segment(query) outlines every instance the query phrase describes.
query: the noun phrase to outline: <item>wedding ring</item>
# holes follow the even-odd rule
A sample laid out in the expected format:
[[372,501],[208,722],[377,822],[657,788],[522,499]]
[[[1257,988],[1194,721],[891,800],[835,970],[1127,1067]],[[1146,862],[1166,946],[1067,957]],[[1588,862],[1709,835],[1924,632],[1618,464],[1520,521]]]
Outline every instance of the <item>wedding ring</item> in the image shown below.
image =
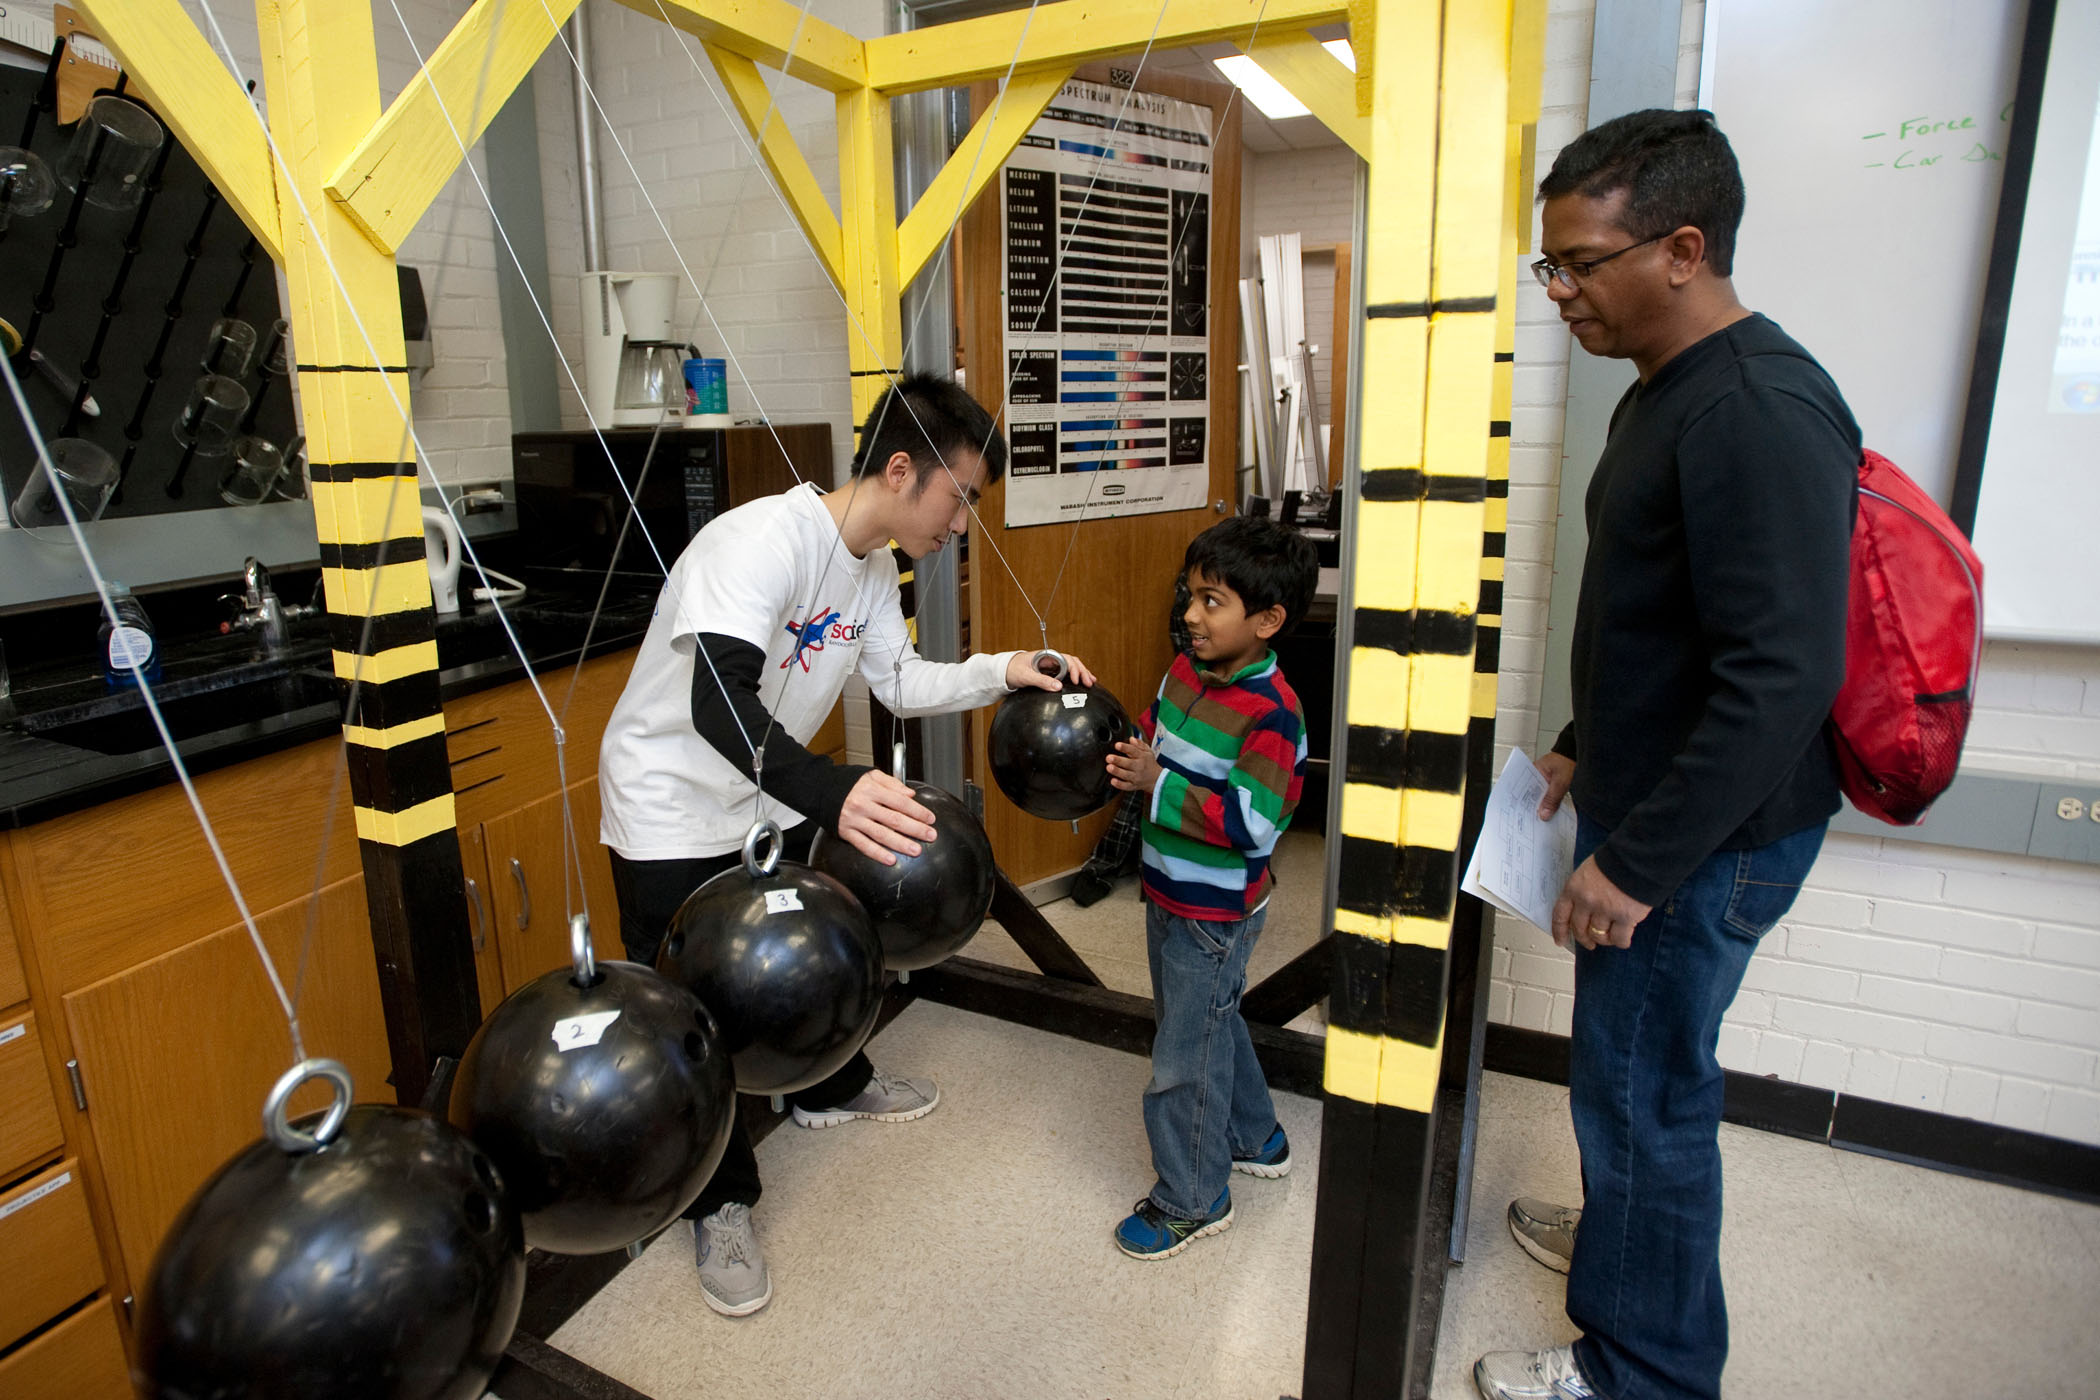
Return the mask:
[[1589,932],[1593,935],[1600,936],[1605,935],[1609,933],[1609,927],[1592,924],[1589,928]]

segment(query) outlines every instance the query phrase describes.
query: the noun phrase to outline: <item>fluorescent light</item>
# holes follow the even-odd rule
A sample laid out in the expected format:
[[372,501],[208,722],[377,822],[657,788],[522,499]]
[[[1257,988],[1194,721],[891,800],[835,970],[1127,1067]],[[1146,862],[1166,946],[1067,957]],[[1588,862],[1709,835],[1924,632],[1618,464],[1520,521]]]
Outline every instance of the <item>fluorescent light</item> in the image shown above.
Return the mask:
[[[1310,111],[1252,59],[1243,54],[1213,60],[1214,64],[1228,81],[1237,86],[1264,116],[1273,120],[1311,115]],[[1348,39],[1324,41],[1322,46],[1353,73],[1356,69],[1355,55]]]
[[1242,91],[1250,102],[1266,117],[1272,120],[1310,115],[1310,109],[1291,96],[1285,88],[1245,55],[1234,56],[1212,60],[1225,78]]

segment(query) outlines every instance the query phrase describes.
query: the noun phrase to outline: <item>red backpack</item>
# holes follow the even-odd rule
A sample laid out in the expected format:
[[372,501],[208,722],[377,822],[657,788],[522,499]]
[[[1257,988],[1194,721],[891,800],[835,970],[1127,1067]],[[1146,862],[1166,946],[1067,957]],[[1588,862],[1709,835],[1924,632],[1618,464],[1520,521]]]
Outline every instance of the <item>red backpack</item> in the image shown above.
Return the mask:
[[1867,449],[1858,468],[1858,515],[1853,528],[1845,677],[1832,711],[1842,790],[1858,809],[1893,825],[1915,825],[1954,777],[1971,712],[1981,652],[1982,565],[1962,533],[1928,495],[1887,459]]

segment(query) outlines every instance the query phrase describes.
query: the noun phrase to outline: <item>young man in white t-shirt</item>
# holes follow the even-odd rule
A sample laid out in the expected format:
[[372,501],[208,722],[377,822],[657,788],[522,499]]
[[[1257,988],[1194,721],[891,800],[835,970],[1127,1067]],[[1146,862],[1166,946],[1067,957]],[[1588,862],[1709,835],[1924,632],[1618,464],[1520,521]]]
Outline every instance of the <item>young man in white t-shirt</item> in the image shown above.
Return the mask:
[[[969,506],[1005,466],[1006,447],[985,410],[954,383],[920,374],[901,381],[875,405],[849,484],[828,494],[809,484],[731,510],[707,525],[673,565],[600,749],[601,839],[610,849],[626,956],[652,966],[671,917],[693,889],[738,862],[747,832],[761,815],[783,828],[785,856],[803,859],[819,826],[886,862],[936,837],[933,817],[904,782],[876,768],[833,764],[805,749],[857,669],[887,708],[906,717],[984,706],[1022,685],[1060,689],[1023,651],[978,655],[956,664],[931,663],[915,653],[902,611],[892,544],[917,560],[968,530]],[[716,1312],[741,1317],[764,1307],[773,1289],[749,1219],[761,1188],[752,1145],[739,1124],[717,1173],[691,1208],[703,1297]],[[925,1116],[940,1098],[934,1081],[882,1074],[859,1053],[837,1074],[790,1097],[798,1125],[823,1128],[859,1119],[899,1123]],[[1072,676],[1090,686],[1095,678],[1077,658],[1065,658]],[[762,747],[763,800],[753,779],[753,746]]]

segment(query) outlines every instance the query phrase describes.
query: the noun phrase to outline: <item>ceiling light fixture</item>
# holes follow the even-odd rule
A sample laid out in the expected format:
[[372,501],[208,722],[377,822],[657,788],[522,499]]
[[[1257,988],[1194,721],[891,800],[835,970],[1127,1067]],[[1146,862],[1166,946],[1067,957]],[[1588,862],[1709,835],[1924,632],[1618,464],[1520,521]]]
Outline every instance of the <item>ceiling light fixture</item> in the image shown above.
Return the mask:
[[[1272,120],[1309,116],[1311,111],[1250,58],[1242,54],[1213,60],[1214,65],[1226,79],[1239,88],[1262,115]],[[1353,50],[1347,38],[1325,41],[1322,46],[1353,73],[1356,66]]]

